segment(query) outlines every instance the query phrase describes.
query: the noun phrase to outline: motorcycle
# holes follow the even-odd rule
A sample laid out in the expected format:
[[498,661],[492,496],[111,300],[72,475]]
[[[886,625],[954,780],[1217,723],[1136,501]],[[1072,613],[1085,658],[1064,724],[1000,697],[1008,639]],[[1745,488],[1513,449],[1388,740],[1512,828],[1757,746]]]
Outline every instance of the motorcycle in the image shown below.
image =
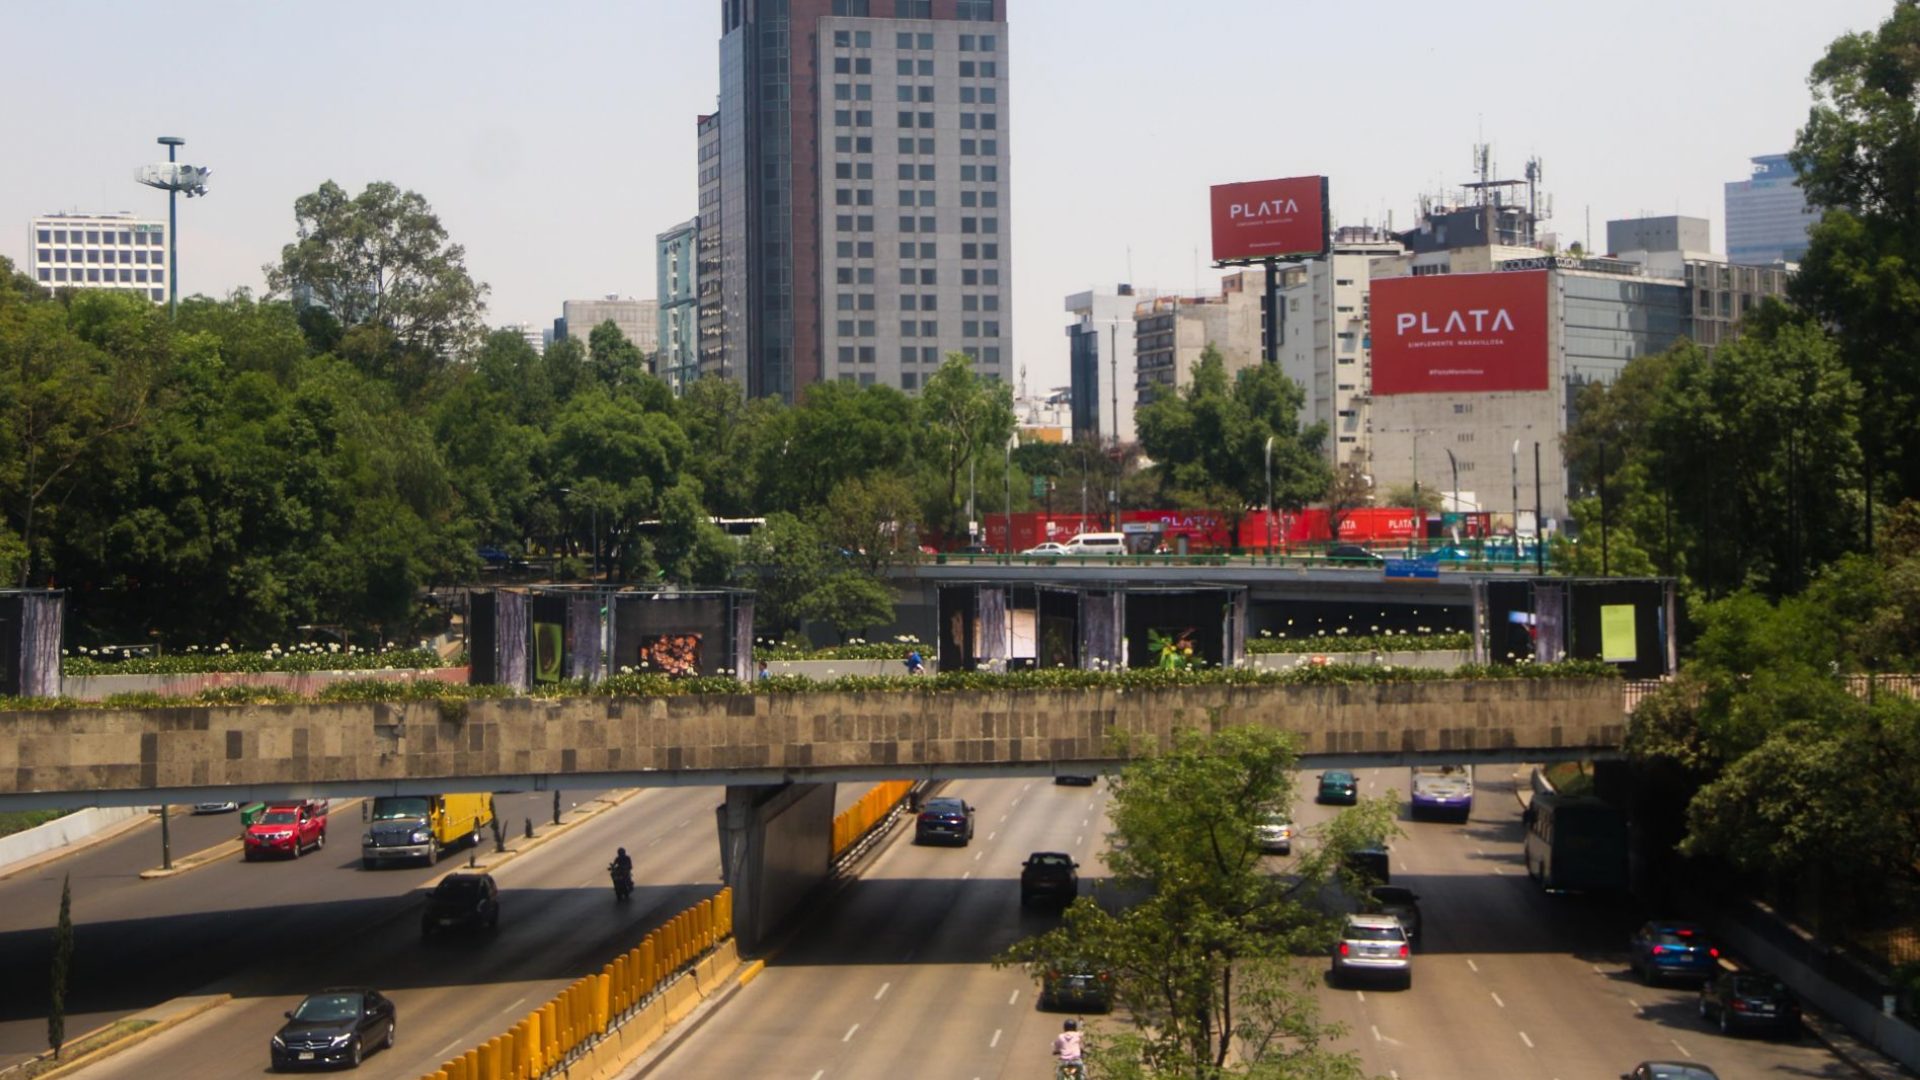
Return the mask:
[[613,885],[617,901],[627,901],[633,893],[634,885],[630,869],[624,867],[617,863],[610,863],[608,869]]

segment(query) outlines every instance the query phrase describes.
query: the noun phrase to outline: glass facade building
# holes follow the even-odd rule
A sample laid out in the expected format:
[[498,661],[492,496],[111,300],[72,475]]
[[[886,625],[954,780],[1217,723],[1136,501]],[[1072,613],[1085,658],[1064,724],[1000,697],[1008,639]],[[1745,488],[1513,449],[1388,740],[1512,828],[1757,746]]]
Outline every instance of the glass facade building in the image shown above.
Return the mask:
[[1786,155],[1768,155],[1754,158],[1751,179],[1725,184],[1726,242],[1729,261],[1736,264],[1765,265],[1782,262],[1799,262],[1808,247],[1808,231],[1817,219],[1808,209],[1803,192],[1797,185],[1797,175]]

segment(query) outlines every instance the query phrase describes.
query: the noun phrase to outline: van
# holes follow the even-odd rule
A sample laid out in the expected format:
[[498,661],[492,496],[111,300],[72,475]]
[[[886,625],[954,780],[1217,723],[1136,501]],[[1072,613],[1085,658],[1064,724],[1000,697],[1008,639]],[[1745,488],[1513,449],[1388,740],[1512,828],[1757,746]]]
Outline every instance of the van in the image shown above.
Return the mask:
[[1065,549],[1061,554],[1067,556],[1105,555],[1127,555],[1126,537],[1123,533],[1086,533],[1075,536],[1065,544]]
[[478,844],[481,829],[494,821],[493,795],[486,793],[454,793],[380,797],[373,800],[368,831],[362,839],[362,864],[365,869],[397,861],[419,861],[431,867],[445,849],[464,843]]

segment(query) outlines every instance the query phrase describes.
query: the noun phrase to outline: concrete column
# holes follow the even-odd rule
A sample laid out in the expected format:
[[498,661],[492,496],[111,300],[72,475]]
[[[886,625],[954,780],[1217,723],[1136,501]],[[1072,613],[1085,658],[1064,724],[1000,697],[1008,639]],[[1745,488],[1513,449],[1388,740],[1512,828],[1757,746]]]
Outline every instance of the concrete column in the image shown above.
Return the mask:
[[754,952],[770,941],[780,925],[812,891],[827,881],[831,872],[834,784],[792,784],[781,786],[728,786],[724,803],[716,809],[724,883],[732,888],[734,933],[742,952]]

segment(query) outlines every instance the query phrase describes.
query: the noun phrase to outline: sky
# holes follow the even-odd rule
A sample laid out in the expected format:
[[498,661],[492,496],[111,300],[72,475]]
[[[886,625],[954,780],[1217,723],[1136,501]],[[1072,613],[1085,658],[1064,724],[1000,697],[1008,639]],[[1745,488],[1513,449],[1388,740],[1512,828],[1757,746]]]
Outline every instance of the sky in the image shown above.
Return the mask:
[[[1722,251],[1724,183],[1746,176],[1751,156],[1788,150],[1811,105],[1806,74],[1834,37],[1877,27],[1894,0],[1613,0],[1609,3],[1221,0],[1192,4],[1121,0],[1009,0],[1011,270],[1015,377],[1034,393],[1067,383],[1066,295],[1125,282],[1163,290],[1217,292],[1207,253],[1209,185],[1306,173],[1329,175],[1335,224],[1413,224],[1421,195],[1442,195],[1471,178],[1474,144],[1490,143],[1497,173],[1517,179],[1528,157],[1542,159],[1554,233],[1604,247],[1606,220],[1648,214],[1706,216]],[[132,181],[138,166],[166,158],[155,137],[182,136],[181,160],[213,169],[209,196],[180,202],[181,294],[264,290],[263,268],[294,235],[293,201],[331,179],[353,192],[382,179],[424,195],[489,292],[487,322],[550,324],[566,299],[655,295],[655,234],[696,215],[695,117],[716,105],[719,19],[716,0],[335,0],[323,5],[211,0],[185,7],[127,0],[5,0],[0,13],[14,103],[0,127],[0,255],[21,262],[35,213],[123,211],[164,219],[165,196]]]

